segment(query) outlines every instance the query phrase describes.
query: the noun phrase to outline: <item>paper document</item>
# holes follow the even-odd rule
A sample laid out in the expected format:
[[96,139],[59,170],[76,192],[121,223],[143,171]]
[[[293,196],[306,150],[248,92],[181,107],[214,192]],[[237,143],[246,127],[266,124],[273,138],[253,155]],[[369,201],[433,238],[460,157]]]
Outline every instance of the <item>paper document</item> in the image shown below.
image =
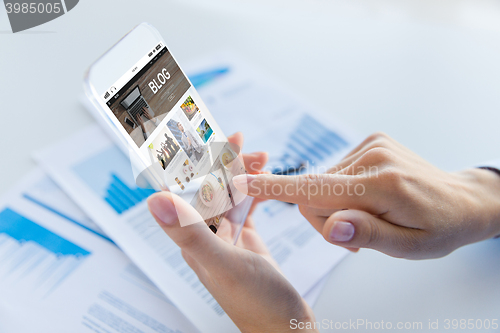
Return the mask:
[[219,330],[226,331],[236,330],[236,327],[218,304],[199,281],[196,275],[183,260],[180,250],[156,223],[147,209],[146,199],[154,190],[140,189],[135,185],[129,160],[116,145],[112,143],[99,127],[94,126],[40,154],[39,160],[50,175],[61,187],[113,240],[181,311],[200,330],[210,332]]
[[[40,153],[37,159],[50,175],[85,212],[139,267],[197,328],[204,332],[222,332],[238,331],[233,323],[207,291],[184,261],[177,246],[164,234],[149,213],[145,200],[153,191],[139,188],[134,183],[129,160],[115,144],[97,127],[92,127]],[[330,165],[338,160],[358,142],[358,138],[346,129],[285,91],[270,78],[234,58],[210,57],[193,66],[197,70],[190,77],[199,90],[200,94],[226,134],[241,130],[246,136],[244,151],[269,151],[271,156],[271,168],[276,169],[302,164],[312,169],[322,165]],[[296,206],[274,201],[262,203],[255,213],[256,226],[285,275],[302,296],[311,292],[313,302],[324,276],[348,253],[345,249],[331,245],[300,215]]]
[[307,162],[308,165],[317,167],[331,166],[363,140],[358,134],[327,112],[321,108],[329,102],[325,96],[319,96],[313,100],[304,100],[299,93],[293,93],[282,83],[255,66],[229,51],[224,51],[205,56],[183,67],[208,108],[226,135],[241,131],[245,136],[244,152],[269,151],[271,166],[292,166],[299,162]]
[[198,331],[189,321],[119,249],[65,195],[42,171],[37,170],[25,178],[17,188],[7,193],[0,202],[0,332],[156,332],[173,333]]

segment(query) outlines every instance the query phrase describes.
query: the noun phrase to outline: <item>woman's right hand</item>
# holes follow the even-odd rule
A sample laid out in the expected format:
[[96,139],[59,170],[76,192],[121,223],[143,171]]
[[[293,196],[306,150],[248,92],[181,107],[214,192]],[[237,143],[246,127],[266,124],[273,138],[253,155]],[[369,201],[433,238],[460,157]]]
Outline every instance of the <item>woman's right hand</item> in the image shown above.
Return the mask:
[[236,187],[252,196],[263,199],[274,199],[299,204],[300,211],[327,241],[354,251],[360,248],[371,248],[395,257],[421,259],[441,257],[464,245],[494,237],[500,234],[500,177],[491,171],[479,169],[473,169],[452,173],[445,172],[435,167],[385,134],[375,134],[368,138],[326,173],[294,176],[259,175],[237,176],[232,179]]

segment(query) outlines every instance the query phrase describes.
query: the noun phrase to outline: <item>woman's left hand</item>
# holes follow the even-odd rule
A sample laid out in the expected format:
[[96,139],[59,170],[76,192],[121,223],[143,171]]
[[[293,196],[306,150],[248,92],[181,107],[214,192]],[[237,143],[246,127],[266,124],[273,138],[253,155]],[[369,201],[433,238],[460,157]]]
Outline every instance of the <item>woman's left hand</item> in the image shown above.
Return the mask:
[[[214,297],[242,332],[284,332],[290,330],[290,320],[295,319],[299,322],[314,322],[314,316],[312,310],[293,287],[279,271],[279,267],[273,259],[263,241],[256,232],[251,215],[246,221],[236,246],[232,245],[228,221],[223,220],[217,235],[210,230],[193,207],[170,192],[161,192],[153,195],[148,199],[149,209],[161,227],[182,250],[183,257],[198,276],[200,280]],[[246,169],[251,173],[258,173],[267,160],[267,153],[256,153],[243,156]],[[177,213],[198,214],[200,222],[183,227],[179,225]],[[241,134],[238,133],[228,139],[234,144],[241,146],[243,139]]]

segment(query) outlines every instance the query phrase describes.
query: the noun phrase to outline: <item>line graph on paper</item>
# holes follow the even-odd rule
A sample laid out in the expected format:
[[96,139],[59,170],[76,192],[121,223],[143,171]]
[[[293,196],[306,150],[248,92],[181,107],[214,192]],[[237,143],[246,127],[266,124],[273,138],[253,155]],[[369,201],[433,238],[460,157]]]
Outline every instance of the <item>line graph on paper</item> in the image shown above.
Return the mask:
[[0,282],[4,287],[8,286],[45,297],[58,288],[60,284],[74,272],[91,253],[68,240],[56,234],[9,208],[5,208],[0,213]]

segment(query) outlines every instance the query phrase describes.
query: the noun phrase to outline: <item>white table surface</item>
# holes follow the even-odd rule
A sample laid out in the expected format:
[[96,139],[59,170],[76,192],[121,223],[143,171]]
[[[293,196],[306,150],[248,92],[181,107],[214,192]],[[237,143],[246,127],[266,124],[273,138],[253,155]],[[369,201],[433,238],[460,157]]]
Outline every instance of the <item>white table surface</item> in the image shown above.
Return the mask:
[[[86,0],[80,2],[71,12],[51,22],[22,33],[11,34],[4,8],[0,9],[0,89],[2,122],[1,131],[0,193],[5,191],[35,166],[30,157],[32,152],[58,141],[94,121],[78,102],[83,72],[90,63],[136,24],[147,20],[159,29],[181,64],[200,55],[226,47],[232,48],[288,84],[294,91],[311,100],[328,98],[329,102],[322,107],[364,135],[383,130],[442,169],[456,170],[499,157],[500,129],[500,2],[493,0],[447,0],[435,5],[432,1],[305,0],[271,1],[186,0],[170,1],[108,1]],[[338,322],[361,319],[373,322],[422,322],[425,332],[429,321],[439,320],[441,330],[444,319],[500,319],[500,239],[465,247],[442,259],[416,262],[394,259],[367,249],[351,255],[334,270],[315,308],[317,319]]]

